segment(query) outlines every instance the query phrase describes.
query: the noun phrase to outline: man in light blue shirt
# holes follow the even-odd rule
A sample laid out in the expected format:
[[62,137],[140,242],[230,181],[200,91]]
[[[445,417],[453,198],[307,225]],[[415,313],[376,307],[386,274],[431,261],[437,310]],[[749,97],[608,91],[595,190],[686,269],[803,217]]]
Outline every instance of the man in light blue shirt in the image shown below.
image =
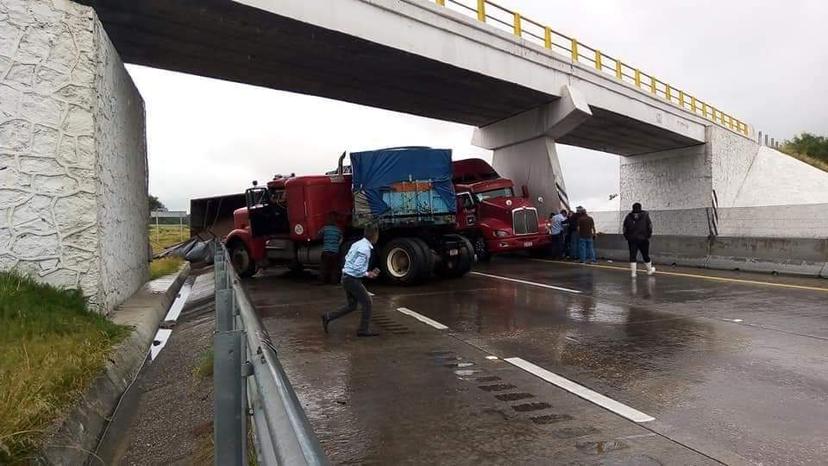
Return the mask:
[[554,250],[553,257],[558,259],[563,256],[564,246],[565,232],[564,230],[568,222],[567,217],[568,211],[563,209],[551,218],[551,228],[552,242]]
[[358,305],[363,309],[357,336],[364,337],[375,336],[379,334],[369,328],[372,306],[372,300],[362,282],[363,277],[376,278],[379,273],[379,269],[368,270],[373,247],[377,242],[380,235],[375,225],[368,225],[365,229],[363,238],[352,245],[345,258],[345,262],[342,272],[342,285],[346,295],[347,303],[337,310],[331,313],[326,313],[321,316],[324,331],[327,333],[329,323],[356,310]]

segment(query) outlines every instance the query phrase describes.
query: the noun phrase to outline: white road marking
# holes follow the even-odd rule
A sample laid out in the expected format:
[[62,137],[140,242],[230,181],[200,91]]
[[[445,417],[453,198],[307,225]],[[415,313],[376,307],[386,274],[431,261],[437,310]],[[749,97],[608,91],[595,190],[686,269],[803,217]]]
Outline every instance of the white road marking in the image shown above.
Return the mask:
[[[156,334],[154,338],[153,342],[150,348],[150,354],[151,360],[154,360],[161,351],[165,346],[172,332],[172,329],[159,329]],[[160,343],[155,344],[156,341]]]
[[581,291],[540,283],[523,280],[507,277],[489,274],[478,272],[469,272],[470,274],[503,280],[518,283],[550,289],[578,294],[582,293]]
[[744,321],[741,319],[725,319],[736,323],[739,323]]
[[396,309],[402,313],[410,316],[422,322],[440,330],[447,330],[448,327],[440,323],[407,308],[401,307]]
[[641,423],[646,422],[653,421],[655,418],[580,385],[543,368],[517,357],[503,359],[504,360],[542,379],[574,394],[586,400],[598,405],[632,421]]
[[498,360],[499,358],[497,356],[489,355],[485,357],[485,358],[489,360]]

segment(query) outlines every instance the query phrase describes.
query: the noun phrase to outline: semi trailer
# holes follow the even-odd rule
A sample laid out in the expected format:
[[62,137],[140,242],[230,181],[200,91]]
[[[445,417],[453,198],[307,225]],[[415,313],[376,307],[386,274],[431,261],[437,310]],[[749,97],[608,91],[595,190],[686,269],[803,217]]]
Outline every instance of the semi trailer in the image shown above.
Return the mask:
[[484,160],[474,158],[453,161],[453,181],[458,201],[458,231],[472,243],[478,260],[483,261],[487,260],[494,254],[524,250],[540,252],[549,247],[551,239],[549,232],[549,221],[538,217],[537,209],[529,199],[528,193],[523,192],[521,196],[515,196],[513,181],[502,177]]
[[337,169],[325,175],[301,176],[276,176],[264,186],[255,185],[245,191],[246,206],[234,211],[234,228],[224,239],[232,262],[241,277],[250,277],[260,268],[275,264],[285,264],[294,268],[319,265],[322,246],[319,232],[329,218],[333,218],[344,233],[341,255],[361,237],[363,228],[369,223],[378,226],[380,234],[375,257],[383,278],[392,283],[405,285],[418,284],[435,276],[449,278],[463,276],[474,264],[474,247],[469,239],[457,232],[457,200],[452,182],[451,150],[422,147],[405,147],[350,153],[350,171],[344,168],[345,153],[340,157]]

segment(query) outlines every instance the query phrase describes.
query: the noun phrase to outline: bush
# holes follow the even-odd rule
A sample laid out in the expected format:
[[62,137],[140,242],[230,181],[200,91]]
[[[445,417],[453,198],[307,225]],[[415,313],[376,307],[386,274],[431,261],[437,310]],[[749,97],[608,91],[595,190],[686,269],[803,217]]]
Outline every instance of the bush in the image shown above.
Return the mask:
[[784,143],[784,148],[787,152],[791,152],[812,157],[828,163],[828,138],[822,136],[818,136],[805,132]]

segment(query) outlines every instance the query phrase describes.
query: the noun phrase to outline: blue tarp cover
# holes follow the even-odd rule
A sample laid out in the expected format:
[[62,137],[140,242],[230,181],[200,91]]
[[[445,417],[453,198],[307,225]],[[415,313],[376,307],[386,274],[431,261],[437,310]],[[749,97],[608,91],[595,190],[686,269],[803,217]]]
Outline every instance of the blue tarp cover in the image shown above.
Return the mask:
[[390,207],[384,202],[382,192],[391,189],[392,184],[406,181],[430,181],[433,188],[444,202],[447,209],[446,213],[455,213],[456,209],[455,193],[452,182],[451,149],[436,149],[420,147],[407,147],[350,153],[352,172],[353,193],[364,191],[373,215],[384,215]]

